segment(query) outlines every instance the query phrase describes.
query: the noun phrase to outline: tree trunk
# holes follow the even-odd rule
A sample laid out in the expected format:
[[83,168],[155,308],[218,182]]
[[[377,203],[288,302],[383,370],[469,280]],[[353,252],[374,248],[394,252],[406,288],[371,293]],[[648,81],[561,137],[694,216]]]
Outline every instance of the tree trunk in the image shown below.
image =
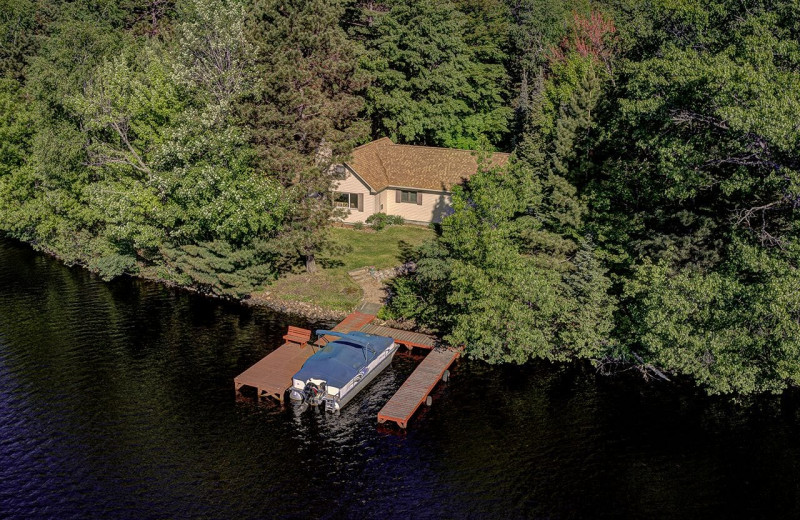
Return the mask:
[[312,273],[316,272],[317,268],[316,265],[315,256],[312,252],[312,254],[307,254],[306,257],[306,269],[308,273]]

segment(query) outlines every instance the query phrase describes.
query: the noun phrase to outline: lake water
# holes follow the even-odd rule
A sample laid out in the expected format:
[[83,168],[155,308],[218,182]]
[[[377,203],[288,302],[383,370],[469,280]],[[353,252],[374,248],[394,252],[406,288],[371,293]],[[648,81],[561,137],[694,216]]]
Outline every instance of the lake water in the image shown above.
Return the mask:
[[312,410],[300,415],[291,409],[234,398],[233,377],[277,347],[287,325],[329,326],[171,290],[155,284],[124,279],[107,284],[77,268],[68,268],[15,242],[0,240],[0,518],[303,518],[800,518],[800,402],[797,392],[740,403],[705,396],[689,386],[644,382],[637,375],[598,376],[590,366],[537,364],[524,367],[494,367],[460,360],[450,381],[435,392],[433,406],[413,418],[408,432],[376,426],[377,412],[420,360],[398,355],[390,368],[336,416]]

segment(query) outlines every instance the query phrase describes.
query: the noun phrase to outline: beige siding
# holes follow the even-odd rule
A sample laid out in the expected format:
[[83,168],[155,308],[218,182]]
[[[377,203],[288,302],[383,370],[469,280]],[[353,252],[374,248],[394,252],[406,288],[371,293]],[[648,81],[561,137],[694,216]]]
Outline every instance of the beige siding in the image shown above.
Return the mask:
[[375,202],[375,212],[381,212],[386,213],[388,209],[387,196],[388,190],[383,190],[375,196],[376,201]]
[[394,215],[400,215],[407,221],[424,223],[435,222],[441,222],[441,219],[452,212],[451,197],[449,193],[418,190],[415,190],[422,194],[422,204],[410,203],[396,203],[396,190],[392,189],[387,189],[380,193],[385,196],[386,200],[384,204],[386,214]]
[[368,187],[347,169],[347,175],[344,180],[337,182],[334,191],[363,194],[363,211],[361,212],[356,209],[350,209],[348,214],[342,221],[352,223],[360,221],[364,222],[368,216],[376,212],[375,205],[377,196],[371,195]]
[[336,182],[335,191],[340,192],[363,194],[363,211],[350,209],[347,216],[341,220],[348,223],[363,222],[372,214],[382,212],[392,215],[402,216],[406,221],[418,223],[440,222],[444,215],[452,213],[451,199],[450,194],[440,191],[410,190],[416,191],[422,195],[422,204],[396,202],[396,190],[389,188],[372,195],[368,186],[350,171],[346,170],[346,179]]

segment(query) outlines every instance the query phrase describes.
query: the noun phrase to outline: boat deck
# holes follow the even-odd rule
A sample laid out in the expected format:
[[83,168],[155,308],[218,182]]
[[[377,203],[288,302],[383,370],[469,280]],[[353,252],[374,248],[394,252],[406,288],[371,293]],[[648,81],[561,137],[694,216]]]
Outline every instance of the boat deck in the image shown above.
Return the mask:
[[365,333],[391,337],[395,342],[403,345],[408,348],[415,347],[427,349],[434,349],[438,343],[434,337],[428,335],[381,326],[368,324],[361,327],[361,331]]
[[382,409],[378,414],[378,422],[383,423],[390,421],[394,422],[402,428],[406,428],[410,419],[428,397],[437,383],[460,354],[458,350],[447,348],[436,348],[430,352]]
[[283,403],[286,390],[291,386],[291,378],[302,366],[305,361],[316,351],[315,347],[307,343],[301,344],[288,341],[242,373],[234,379],[235,387],[238,394],[243,386],[248,386],[256,389],[258,397],[272,397]]

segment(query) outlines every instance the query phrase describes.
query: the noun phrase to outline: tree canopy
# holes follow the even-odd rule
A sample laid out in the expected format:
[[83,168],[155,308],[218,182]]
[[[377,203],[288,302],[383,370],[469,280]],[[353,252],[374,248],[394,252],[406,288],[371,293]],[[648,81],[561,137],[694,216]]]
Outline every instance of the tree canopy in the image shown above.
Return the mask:
[[467,354],[494,363],[588,359],[599,365],[625,363],[697,381],[710,393],[778,392],[800,383],[800,29],[797,0],[597,0],[310,0],[0,0],[0,232],[110,278],[126,274],[160,278],[213,295],[243,299],[287,270],[316,267],[315,258],[328,244],[326,227],[338,214],[330,196],[338,164],[359,144],[386,136],[400,143],[473,149],[479,158],[494,150],[513,152],[507,168],[484,168],[452,192],[452,213],[438,226],[436,239],[416,252],[418,271],[395,281],[385,317],[415,320],[466,349]]
[[410,0],[389,3],[387,12],[376,13],[367,31],[359,31],[368,50],[363,59],[363,66],[372,76],[372,83],[366,93],[367,110],[372,122],[374,132],[388,136],[399,142],[475,149],[485,141],[499,145],[507,135],[511,109],[506,105],[508,78],[503,63],[505,56],[501,38],[503,29],[486,22],[483,17],[498,19],[494,11],[502,6],[498,3],[461,2],[464,7],[474,7],[469,16],[448,1]]
[[[799,126],[800,77],[796,5],[792,2],[619,2],[607,2],[600,11],[576,10],[549,29],[514,37],[517,65],[521,80],[516,163],[507,173],[479,173],[454,195],[455,214],[444,221],[436,245],[423,251],[418,274],[395,283],[395,297],[386,314],[403,315],[439,328],[475,355],[494,361],[520,361],[532,356],[554,359],[570,345],[560,334],[572,327],[577,341],[565,357],[588,357],[599,363],[626,361],[695,379],[711,393],[777,392],[798,382],[798,292]],[[582,330],[568,305],[558,304],[566,273],[574,273],[578,265],[592,266],[578,278],[586,287],[580,308],[590,326]],[[529,219],[541,226],[524,244],[549,243],[561,246],[525,256],[510,237],[511,224]],[[503,186],[516,178],[522,163],[539,182],[530,215],[515,208],[531,191],[517,187],[504,194]],[[531,17],[542,20],[544,3],[511,5],[517,24]],[[568,293],[564,303],[576,304],[581,298]],[[464,252],[479,253],[465,264]],[[540,313],[548,305],[557,310],[550,315]]]

